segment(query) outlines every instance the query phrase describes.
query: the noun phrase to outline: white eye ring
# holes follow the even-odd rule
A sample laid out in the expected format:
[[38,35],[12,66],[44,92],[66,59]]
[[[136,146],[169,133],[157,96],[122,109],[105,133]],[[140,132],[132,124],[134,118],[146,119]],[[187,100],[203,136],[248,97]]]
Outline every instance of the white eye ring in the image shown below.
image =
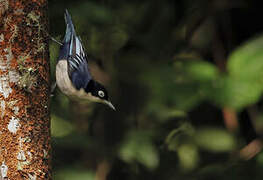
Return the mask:
[[100,97],[104,97],[105,95],[105,93],[104,92],[100,90],[99,92],[98,90],[98,94]]

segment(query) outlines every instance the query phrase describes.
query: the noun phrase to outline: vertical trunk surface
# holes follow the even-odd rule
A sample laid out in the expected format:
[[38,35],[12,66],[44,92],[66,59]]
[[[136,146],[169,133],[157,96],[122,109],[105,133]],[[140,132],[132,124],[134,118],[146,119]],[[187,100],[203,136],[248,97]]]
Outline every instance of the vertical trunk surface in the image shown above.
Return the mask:
[[48,39],[47,32],[47,0],[0,0],[0,180],[18,180],[23,179],[30,180],[51,179],[50,170],[50,139],[49,126],[50,122],[49,111],[49,85],[50,83],[49,72]]

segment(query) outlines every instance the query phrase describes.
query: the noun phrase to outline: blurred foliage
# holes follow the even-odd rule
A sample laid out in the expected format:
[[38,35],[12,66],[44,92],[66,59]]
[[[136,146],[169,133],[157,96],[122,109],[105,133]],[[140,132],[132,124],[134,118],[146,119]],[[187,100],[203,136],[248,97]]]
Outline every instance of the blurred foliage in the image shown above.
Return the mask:
[[120,158],[129,163],[136,162],[136,161],[141,163],[150,169],[154,169],[158,166],[159,159],[156,148],[151,142],[151,138],[150,140],[148,135],[147,137],[147,133],[143,132],[129,132],[131,133],[126,136],[128,136],[125,140],[124,144],[121,144],[120,151]]
[[196,134],[195,139],[197,144],[202,148],[210,151],[219,152],[228,152],[234,149],[236,144],[235,141],[234,137],[233,137],[227,132],[225,130],[212,128],[202,128],[204,129],[200,129]]
[[88,180],[93,180],[94,178],[94,173],[90,172],[89,172],[86,170],[77,170],[70,168],[68,169],[62,170],[55,173],[54,174],[54,178],[60,180],[85,180],[83,179]]
[[[263,23],[257,19],[262,14],[254,1],[238,0],[200,0],[196,1],[184,0],[148,0],[138,1],[102,0],[98,1],[92,0],[49,0],[50,34],[61,42],[65,32],[63,13],[66,7],[72,16],[76,29],[82,40],[88,55],[90,67],[93,71],[93,76],[104,84],[109,91],[111,100],[116,107],[116,112],[101,104],[87,104],[69,99],[57,89],[52,99],[51,130],[53,142],[53,163],[55,180],[85,179],[108,180],[161,179],[262,179],[263,155],[259,154],[248,161],[241,161],[238,157],[238,151],[255,138],[260,138],[263,133],[262,95],[263,89]],[[222,111],[226,108],[237,113],[238,123],[236,132],[230,132],[226,127],[226,117]],[[59,49],[59,45],[50,40],[51,78],[55,81],[54,72]]]

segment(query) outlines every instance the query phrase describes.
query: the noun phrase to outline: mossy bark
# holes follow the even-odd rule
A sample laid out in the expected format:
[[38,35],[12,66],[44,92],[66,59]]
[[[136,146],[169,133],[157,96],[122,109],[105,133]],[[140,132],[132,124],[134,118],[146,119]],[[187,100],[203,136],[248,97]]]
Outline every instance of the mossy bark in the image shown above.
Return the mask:
[[0,180],[5,179],[14,180],[27,179],[32,180],[47,179],[51,179],[50,170],[50,116],[49,107],[50,87],[48,42],[47,27],[48,23],[47,12],[47,0],[0,0]]

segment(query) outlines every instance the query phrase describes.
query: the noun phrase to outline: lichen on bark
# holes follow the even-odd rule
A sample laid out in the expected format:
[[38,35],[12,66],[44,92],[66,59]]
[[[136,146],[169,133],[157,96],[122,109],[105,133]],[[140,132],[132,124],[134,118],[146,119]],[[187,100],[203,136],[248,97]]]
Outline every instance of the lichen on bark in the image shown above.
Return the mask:
[[50,94],[49,89],[50,85],[47,26],[47,0],[0,0],[0,180],[5,179],[13,180],[28,179],[51,179],[50,166],[50,124],[49,101]]

